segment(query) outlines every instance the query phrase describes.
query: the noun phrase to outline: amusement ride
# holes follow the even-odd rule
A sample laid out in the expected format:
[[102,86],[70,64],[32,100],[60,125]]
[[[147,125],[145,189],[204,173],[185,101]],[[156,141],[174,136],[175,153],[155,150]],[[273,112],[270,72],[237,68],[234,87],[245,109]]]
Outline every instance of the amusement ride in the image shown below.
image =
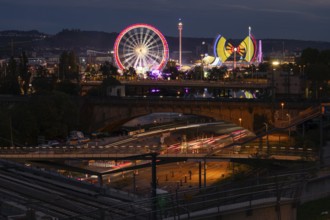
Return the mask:
[[148,71],[161,71],[165,66],[167,62],[169,55],[169,51],[167,42],[164,36],[159,30],[152,26],[148,24],[134,24],[126,28],[120,33],[115,42],[114,49],[114,57],[117,65],[120,70],[126,70],[133,66],[137,73],[144,73]]
[[[167,42],[164,36],[158,29],[151,25],[140,23],[127,26],[118,36],[114,45],[114,59],[120,71],[128,70],[129,68],[133,68],[139,74],[144,74],[148,72],[161,73],[169,58],[169,50]],[[249,27],[249,34],[237,47],[222,35],[218,35],[215,40],[213,48],[214,56],[209,56],[208,54],[204,54],[201,63],[212,66],[220,66],[229,61],[235,70],[238,62],[249,65],[252,63],[260,60],[261,48],[261,41],[259,41],[259,49],[256,40],[251,33],[251,27]],[[179,68],[181,68],[181,49],[182,23],[180,19],[178,26],[180,43],[179,46]]]

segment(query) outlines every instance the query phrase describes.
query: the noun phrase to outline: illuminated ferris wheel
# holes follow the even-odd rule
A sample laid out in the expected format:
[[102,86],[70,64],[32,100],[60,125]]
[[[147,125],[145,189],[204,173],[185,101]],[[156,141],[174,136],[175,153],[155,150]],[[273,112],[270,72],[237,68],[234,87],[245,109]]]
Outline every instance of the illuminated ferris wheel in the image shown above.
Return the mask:
[[128,69],[132,67],[139,72],[143,72],[155,70],[162,70],[166,64],[168,57],[168,45],[165,38],[159,30],[152,26],[147,24],[135,24],[128,27],[121,32],[117,38],[115,42],[114,49],[114,54],[115,60],[119,69]]

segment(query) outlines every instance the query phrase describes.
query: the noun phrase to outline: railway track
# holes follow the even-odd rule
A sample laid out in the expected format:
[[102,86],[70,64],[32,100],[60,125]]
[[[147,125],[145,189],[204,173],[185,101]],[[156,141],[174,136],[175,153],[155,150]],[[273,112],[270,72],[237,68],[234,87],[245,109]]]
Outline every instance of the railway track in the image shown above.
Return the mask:
[[[56,178],[52,179],[43,177],[32,172],[28,172],[10,167],[11,168],[3,167],[0,168],[0,193],[2,202],[10,202],[26,209],[34,209],[39,216],[47,216],[59,219],[69,219],[71,218],[89,220],[90,219],[104,219],[106,215],[110,218],[122,217],[132,215],[130,212],[141,212],[148,211],[148,208],[141,205],[130,204],[126,201],[95,191],[81,187],[75,186],[65,182],[58,181]],[[130,208],[126,209],[128,205]]]

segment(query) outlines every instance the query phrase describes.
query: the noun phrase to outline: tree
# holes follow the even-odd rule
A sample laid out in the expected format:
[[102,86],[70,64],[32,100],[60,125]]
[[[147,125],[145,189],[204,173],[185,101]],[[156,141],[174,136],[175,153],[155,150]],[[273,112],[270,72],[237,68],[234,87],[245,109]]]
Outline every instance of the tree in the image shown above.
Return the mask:
[[79,69],[78,60],[77,56],[76,56],[74,51],[70,51],[68,55],[69,69],[68,75],[68,79],[77,79],[75,80],[79,81]]
[[1,120],[0,127],[0,146],[10,146],[11,144],[11,135],[12,129],[11,123],[12,125],[11,119],[10,112],[8,108],[4,106],[0,106],[0,122]]
[[60,55],[59,62],[59,76],[60,80],[64,81],[69,68],[68,59],[68,55],[67,51],[65,51]]
[[39,77],[47,77],[49,76],[49,72],[47,68],[43,66],[40,65],[36,67],[36,76]]
[[306,73],[308,78],[312,83],[313,98],[318,99],[316,98],[320,98],[320,94],[323,94],[323,87],[324,89],[326,85],[328,80],[330,79],[330,70],[328,65],[321,63],[313,63],[315,64],[311,64],[306,67]]
[[19,103],[10,111],[11,123],[10,121],[11,127],[13,140],[16,145],[25,145],[36,144],[38,134],[39,130],[38,127],[38,123],[39,123],[36,118],[36,113],[29,104],[30,103]]
[[309,64],[313,64],[317,62],[318,61],[319,51],[316,49],[310,48],[308,48],[302,51],[301,60],[302,64],[308,65]]
[[7,69],[7,64],[6,63],[2,63],[4,64],[0,65],[0,82],[4,80],[5,80],[5,79],[7,72],[5,71],[7,71],[6,67]]
[[30,106],[35,118],[38,123],[38,135],[44,136],[48,139],[52,139],[58,137],[65,138],[70,130],[74,130],[78,129],[79,125],[79,116],[78,112],[79,110],[77,106],[68,95],[60,92],[54,92],[46,96],[33,96],[32,102]]
[[0,93],[3,94],[7,94],[20,95],[20,88],[18,80],[18,76],[19,76],[18,72],[18,68],[16,60],[12,57],[11,57],[5,70],[4,78],[0,83]]
[[34,77],[33,80],[32,84],[34,89],[37,94],[44,94],[53,91],[55,82],[56,79],[48,77]]
[[136,71],[134,67],[129,67],[128,72],[130,76],[135,77],[136,77]]
[[294,66],[294,64],[292,63],[284,63],[286,64],[282,64],[281,67],[281,68],[283,72],[287,72],[288,73],[293,72]]
[[163,73],[168,74],[170,74],[170,78],[172,79],[176,79],[179,75],[179,72],[176,66],[176,62],[171,60],[169,61],[168,61],[164,69],[163,68]]
[[197,79],[203,80],[201,79],[203,79],[204,71],[202,66],[197,66],[193,69],[192,74],[192,79],[198,80]]
[[258,68],[260,72],[266,72],[271,70],[271,66],[269,62],[262,62],[264,63],[260,63]]
[[75,130],[80,128],[79,109],[77,104],[66,94],[57,92],[52,92],[45,96],[34,95],[26,102],[19,102],[9,106],[0,106],[0,146],[9,146],[12,138],[14,145],[37,145],[37,136],[43,136],[47,139],[61,138],[65,139],[70,130]]
[[327,81],[329,81],[330,79],[330,51],[328,50],[322,51],[320,52],[316,49],[308,48],[302,51],[301,59],[302,65],[306,65],[305,70],[306,76],[307,74],[307,79],[311,81],[312,93],[312,98],[319,98],[325,95],[326,95],[328,84],[327,86]]
[[21,82],[21,90],[24,95],[28,94],[28,91],[30,83],[31,74],[28,68],[28,59],[25,52],[23,51],[21,56],[20,57],[19,70],[19,74]]
[[67,80],[71,80],[76,79],[78,82],[79,80],[79,69],[78,60],[74,52],[72,51],[66,52],[68,51],[64,51],[61,55],[60,57],[59,70],[59,76],[62,81]]
[[210,70],[209,79],[212,80],[223,80],[224,78],[225,72],[226,74],[226,69],[223,67],[214,67]]
[[103,76],[106,78],[112,76],[112,77],[116,77],[118,74],[118,68],[116,67],[111,63],[107,61],[105,63],[101,65],[100,70],[101,71]]
[[37,66],[36,69],[36,73],[34,77],[32,79],[32,83],[31,83],[35,93],[40,94],[44,94],[53,91],[56,81],[57,76],[53,75],[51,76],[48,71],[44,66]]
[[327,65],[330,66],[330,50],[323,50],[325,51],[321,51],[319,54],[318,60],[319,62]]

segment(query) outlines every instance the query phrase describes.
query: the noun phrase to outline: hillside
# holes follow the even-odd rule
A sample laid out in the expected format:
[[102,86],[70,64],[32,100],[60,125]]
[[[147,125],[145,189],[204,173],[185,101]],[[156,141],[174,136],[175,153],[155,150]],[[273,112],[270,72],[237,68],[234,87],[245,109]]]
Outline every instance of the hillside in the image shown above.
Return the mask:
[[[86,51],[86,49],[91,49],[104,51],[113,49],[113,46],[118,33],[111,33],[96,31],[84,31],[76,29],[68,30],[66,29],[54,35],[48,35],[34,30],[32,31],[16,31],[12,30],[6,31],[0,31],[0,57],[8,57],[12,54],[17,55],[23,50],[32,51],[51,51],[56,49],[57,51],[66,50],[74,50],[78,52]],[[272,52],[283,52],[281,51],[289,52],[300,51],[309,47],[321,50],[330,49],[330,42],[308,41],[281,39],[262,39],[263,43],[263,50],[264,54]],[[197,55],[198,49],[203,41],[212,46],[214,39],[212,38],[192,38],[184,37],[182,46],[184,51],[192,51],[192,53]],[[167,41],[169,46],[170,52],[177,51],[179,42],[177,37],[166,36]],[[241,40],[230,40],[234,45],[239,43]]]

